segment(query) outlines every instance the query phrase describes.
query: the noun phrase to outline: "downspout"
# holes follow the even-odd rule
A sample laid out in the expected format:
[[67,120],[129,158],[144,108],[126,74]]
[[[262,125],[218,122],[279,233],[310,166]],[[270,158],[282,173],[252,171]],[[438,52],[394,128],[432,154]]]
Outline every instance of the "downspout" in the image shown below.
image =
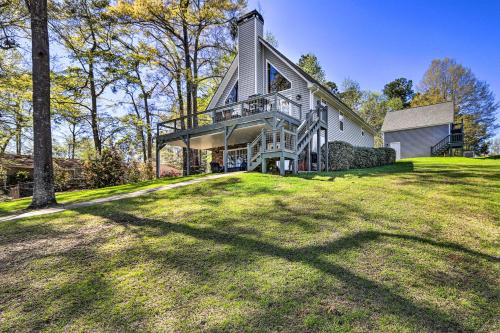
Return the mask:
[[316,84],[312,84],[308,86],[308,87],[310,91],[310,110],[314,109],[314,98],[315,92],[316,94],[319,89],[319,88]]

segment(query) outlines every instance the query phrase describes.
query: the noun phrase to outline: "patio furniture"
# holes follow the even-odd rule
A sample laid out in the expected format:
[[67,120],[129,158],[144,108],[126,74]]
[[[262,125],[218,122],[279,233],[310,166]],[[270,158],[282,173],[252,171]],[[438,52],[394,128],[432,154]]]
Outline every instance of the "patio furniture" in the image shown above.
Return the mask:
[[210,165],[212,173],[219,173],[223,171],[224,170],[223,167],[220,166],[219,163],[215,162],[210,162]]

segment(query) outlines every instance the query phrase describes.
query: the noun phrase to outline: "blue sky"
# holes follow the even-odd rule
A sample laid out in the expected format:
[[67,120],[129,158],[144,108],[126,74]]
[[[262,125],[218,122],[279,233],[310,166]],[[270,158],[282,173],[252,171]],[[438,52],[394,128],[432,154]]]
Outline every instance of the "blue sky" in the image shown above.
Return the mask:
[[[500,0],[452,1],[437,0],[433,1],[378,1],[344,0],[340,1],[258,0],[248,0],[248,9],[259,9],[264,16],[265,24],[264,29],[272,32],[278,39],[280,50],[295,62],[303,53],[312,52],[317,55],[329,79],[340,84],[347,76],[359,82],[362,89],[380,91],[385,84],[399,77],[406,77],[418,84],[432,59],[450,57],[472,70],[478,78],[489,83],[497,99],[500,100]],[[496,118],[500,123],[500,113]],[[496,135],[500,136],[500,128]]]

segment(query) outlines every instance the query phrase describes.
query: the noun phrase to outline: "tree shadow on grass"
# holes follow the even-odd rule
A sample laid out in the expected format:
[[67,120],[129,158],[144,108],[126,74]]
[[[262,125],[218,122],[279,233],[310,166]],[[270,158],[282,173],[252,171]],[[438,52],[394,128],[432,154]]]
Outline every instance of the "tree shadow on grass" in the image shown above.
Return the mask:
[[455,251],[459,251],[478,258],[498,263],[498,258],[468,249],[460,245],[452,243],[435,241],[409,235],[402,235],[372,231],[357,233],[334,241],[324,245],[294,249],[290,249],[252,238],[228,233],[210,228],[201,228],[154,219],[141,218],[122,212],[108,215],[99,215],[121,225],[125,225],[142,228],[154,229],[161,234],[177,233],[193,237],[199,240],[208,241],[232,246],[237,249],[252,253],[279,258],[292,262],[297,262],[309,266],[338,279],[346,285],[351,296],[355,298],[357,302],[364,304],[377,304],[380,310],[388,314],[401,317],[410,322],[416,327],[424,327],[429,330],[452,331],[469,331],[469,329],[450,317],[447,313],[431,306],[416,304],[411,300],[395,292],[388,287],[359,275],[342,266],[323,259],[321,255],[360,246],[365,243],[384,237],[398,238],[412,242],[417,242]]

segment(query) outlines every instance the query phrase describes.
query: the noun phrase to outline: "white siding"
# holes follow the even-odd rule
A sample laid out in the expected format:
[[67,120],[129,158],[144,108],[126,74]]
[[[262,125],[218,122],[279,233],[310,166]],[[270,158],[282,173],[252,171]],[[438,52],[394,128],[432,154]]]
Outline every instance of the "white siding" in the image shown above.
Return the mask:
[[[266,48],[264,48],[264,60],[261,72],[262,76],[264,90],[264,94],[268,92],[267,71],[266,61],[268,61],[283,75],[289,80],[291,80],[292,88],[279,93],[284,96],[302,105],[302,116],[304,117],[305,113],[309,110],[309,90],[307,86],[307,82],[299,75],[287,64],[281,60],[273,53]],[[298,94],[301,96],[300,101],[296,100]],[[299,114],[293,115],[298,118]]]
[[[330,103],[327,103],[328,109],[328,130],[329,142],[334,141],[342,141],[350,143],[354,146],[367,147],[373,147],[374,143],[374,137],[365,129],[363,130],[361,125],[349,118],[349,117],[346,113],[342,113],[344,116],[344,126],[343,131],[340,131],[339,122],[339,111],[334,108]],[[318,97],[314,96],[314,105],[316,105]],[[364,132],[364,137],[362,134],[362,129]]]
[[262,23],[257,17],[252,17],[238,25],[238,46],[239,68],[239,100],[246,100],[248,97],[257,93],[256,80],[256,66],[259,66],[257,47],[260,43],[258,43],[258,34],[262,32]]
[[223,91],[219,99],[216,103],[215,105],[217,106],[221,106],[225,104],[225,100],[226,100],[231,90],[238,79],[238,70],[236,70],[233,74],[229,80],[227,85],[224,88],[223,86]]

